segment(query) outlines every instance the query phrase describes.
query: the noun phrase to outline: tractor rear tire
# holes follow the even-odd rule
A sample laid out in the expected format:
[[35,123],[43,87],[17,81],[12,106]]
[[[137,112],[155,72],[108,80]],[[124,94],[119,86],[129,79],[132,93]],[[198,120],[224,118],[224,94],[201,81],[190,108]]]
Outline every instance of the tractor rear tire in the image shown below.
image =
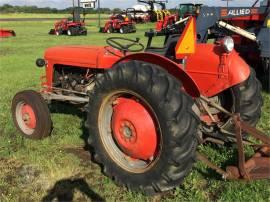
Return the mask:
[[263,105],[263,99],[261,94],[262,88],[260,81],[256,78],[256,74],[252,67],[251,69],[250,67],[250,75],[248,79],[246,81],[239,85],[240,93],[240,113],[241,119],[249,124],[254,127],[255,127],[259,120],[261,116],[261,109]]
[[132,33],[136,33],[136,27],[137,26],[133,25],[129,28],[131,30],[128,32]]
[[67,34],[69,36],[74,36],[76,33],[75,34],[76,30],[74,27],[70,27],[69,29],[68,27]]
[[[263,105],[263,99],[261,93],[262,88],[261,84],[257,78],[254,69],[250,68],[250,75],[248,79],[242,83],[235,87],[239,90],[239,95],[234,94],[232,89],[230,89],[220,96],[223,100],[223,105],[227,110],[233,112],[231,113],[235,113],[235,107],[236,109],[235,100],[239,98],[240,106],[240,118],[254,128],[260,119],[261,115],[261,109]],[[226,120],[223,125],[224,129],[230,132],[231,133],[235,133],[235,128],[232,121],[230,120]],[[248,134],[244,133],[244,137],[246,138]]]
[[262,77],[263,89],[264,90],[269,93],[270,93],[270,58],[264,58],[262,59],[263,71],[264,73]]
[[27,91],[22,91],[16,94],[13,99],[12,104],[12,109],[11,107],[12,112],[13,120],[16,127],[21,133],[25,137],[31,139],[42,139],[50,135],[52,130],[52,123],[49,110],[47,105],[45,101],[40,94],[32,90],[25,90]]
[[82,31],[82,35],[87,36],[88,32],[87,29],[85,29]]
[[[159,67],[151,64],[135,61],[129,61],[127,62],[118,64],[113,68],[98,76],[96,81],[96,85],[90,96],[86,125],[89,129],[89,143],[94,152],[93,157],[96,162],[100,164],[105,175],[115,180],[117,184],[124,186],[133,191],[139,191],[151,195],[172,189],[181,183],[185,177],[190,171],[195,160],[195,153],[197,146],[197,129],[199,122],[197,115],[192,111],[193,99],[184,92],[180,90],[182,85],[180,82]],[[139,158],[134,158],[124,152],[116,142],[112,118],[115,112],[114,103],[118,92],[130,92],[129,100],[144,104],[145,110],[150,111],[151,116],[156,127],[154,127],[158,134],[157,148],[152,160],[145,161]],[[152,144],[151,142],[144,147],[140,147],[140,150],[149,148]],[[147,136],[142,136],[142,143],[146,141]],[[116,153],[123,154],[123,159],[118,157]],[[130,109],[120,111],[125,115]],[[107,107],[111,113],[104,113]],[[144,117],[140,116],[137,120],[144,120]],[[144,121],[141,127],[145,127],[146,123]],[[106,138],[111,138],[109,144]],[[109,99],[111,103],[107,105]],[[140,128],[139,126],[135,131]]]
[[122,26],[119,31],[121,34],[125,34],[128,33],[128,27],[126,26]]

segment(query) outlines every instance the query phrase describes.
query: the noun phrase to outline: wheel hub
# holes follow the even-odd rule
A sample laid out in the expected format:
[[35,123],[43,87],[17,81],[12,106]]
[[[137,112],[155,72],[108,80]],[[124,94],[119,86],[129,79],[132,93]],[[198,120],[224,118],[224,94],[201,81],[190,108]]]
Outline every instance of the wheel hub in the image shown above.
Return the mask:
[[114,138],[121,149],[125,154],[132,158],[138,159],[149,160],[153,158],[157,149],[158,135],[157,136],[155,125],[151,115],[143,105],[136,101],[132,99],[122,98],[118,98],[116,103],[113,109],[112,123],[112,127]]
[[24,120],[25,125],[31,129],[35,129],[36,125],[36,117],[34,112],[31,106],[26,104],[24,104],[21,109],[21,114],[23,122]]
[[135,128],[132,124],[132,123],[128,121],[124,121],[121,123],[120,130],[119,130],[122,140],[125,140],[123,141],[128,142],[134,144],[136,142],[137,136]]

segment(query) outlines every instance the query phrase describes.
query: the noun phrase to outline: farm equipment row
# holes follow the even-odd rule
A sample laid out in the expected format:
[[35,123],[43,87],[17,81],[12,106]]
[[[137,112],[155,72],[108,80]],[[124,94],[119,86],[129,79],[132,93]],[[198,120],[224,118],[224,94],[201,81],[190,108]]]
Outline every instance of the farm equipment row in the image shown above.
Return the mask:
[[[46,68],[46,74],[42,79],[42,88],[40,93],[30,90],[23,91],[16,94],[12,102],[12,114],[15,125],[25,138],[41,139],[49,136],[53,129],[48,105],[52,105],[56,102],[69,102],[79,109],[83,108],[87,115],[85,123],[89,136],[86,142],[90,145],[94,160],[102,166],[103,172],[117,183],[134,191],[138,191],[148,194],[153,194],[169,190],[177,186],[189,173],[197,157],[205,162],[228,179],[246,179],[269,178],[270,141],[268,137],[254,128],[260,119],[263,102],[260,83],[256,78],[255,73],[234,49],[234,40],[229,36],[221,37],[214,44],[204,43],[198,43],[197,38],[198,29],[195,17],[189,16],[181,33],[166,33],[150,31],[144,34],[148,37],[147,47],[140,43],[139,39],[134,40],[117,37],[112,37],[107,39],[108,46],[103,47],[89,46],[61,46],[49,48],[45,52],[44,59],[37,59],[37,66]],[[198,145],[209,142],[217,144],[234,143],[238,146],[238,154],[239,166],[230,167],[225,171],[219,168],[197,151]],[[245,162],[243,144],[247,144],[255,149],[255,156]],[[152,41],[160,36],[165,36],[164,47],[152,47]],[[263,145],[255,143],[247,139],[247,133],[262,141]]]
[[[167,1],[160,1],[152,0],[148,1],[138,0],[139,3],[143,3],[149,5],[150,8],[145,11],[141,10],[137,10],[134,8],[128,8],[122,12],[121,13],[112,15],[109,20],[105,23],[105,26],[100,29],[100,32],[107,33],[119,32],[123,34],[136,32],[136,31],[135,23],[141,23],[152,22],[161,21],[168,16],[170,16],[170,12],[166,9],[165,3],[167,3]],[[161,7],[161,9],[160,10],[156,10],[154,5],[158,3]]]
[[[168,1],[155,1],[157,0],[146,1],[138,0],[138,2],[146,4],[150,6],[150,9],[146,11],[136,10],[133,8],[129,8],[121,13],[112,15],[108,21],[106,22],[104,27],[100,28],[100,32],[106,33],[110,33],[119,32],[123,34],[136,32],[135,23],[143,23],[151,21],[154,22],[159,20],[163,20],[165,17],[170,15],[170,12],[166,8],[165,4]],[[80,17],[81,13],[85,14],[85,10],[79,7],[73,7],[73,13],[72,18],[63,19],[55,23],[54,28],[50,30],[49,34],[57,35],[61,35],[65,34],[71,36],[83,35],[87,35],[87,30],[84,22],[85,16],[82,20]],[[161,6],[161,10],[155,10],[155,4],[159,4]]]

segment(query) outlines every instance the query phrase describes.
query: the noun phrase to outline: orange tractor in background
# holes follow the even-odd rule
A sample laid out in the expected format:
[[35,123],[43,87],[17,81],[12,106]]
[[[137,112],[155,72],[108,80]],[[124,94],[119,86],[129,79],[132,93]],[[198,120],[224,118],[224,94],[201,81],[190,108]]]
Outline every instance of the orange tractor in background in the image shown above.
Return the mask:
[[[12,114],[15,125],[25,138],[41,139],[49,136],[53,129],[48,105],[52,105],[56,102],[68,102],[80,109],[83,108],[87,115],[85,123],[89,134],[85,141],[90,146],[93,157],[102,167],[104,173],[120,185],[125,186],[130,190],[142,192],[146,194],[153,194],[169,190],[179,185],[190,172],[195,161],[202,160],[219,173],[226,179],[251,179],[270,178],[270,138],[254,129],[261,116],[261,108],[263,104],[260,82],[256,78],[254,73],[246,63],[233,48],[235,43],[231,37],[225,37],[213,44],[197,43],[196,18],[190,17],[187,21],[186,26],[181,34],[173,34],[166,36],[163,47],[152,47],[152,41],[159,33],[152,31],[146,33],[148,40],[146,49],[139,39],[134,40],[120,37],[112,37],[107,39],[108,46],[59,46],[50,48],[45,51],[44,59],[37,59],[37,66],[43,67],[46,74],[42,79],[42,87],[40,92],[29,90],[18,92],[14,97],[12,103]],[[197,149],[199,144],[203,144],[209,142],[217,144],[236,143],[238,150],[238,166],[231,166],[224,170],[213,164]],[[246,162],[243,144],[252,146],[256,154]],[[245,138],[247,133],[262,141],[262,145],[256,144]]]

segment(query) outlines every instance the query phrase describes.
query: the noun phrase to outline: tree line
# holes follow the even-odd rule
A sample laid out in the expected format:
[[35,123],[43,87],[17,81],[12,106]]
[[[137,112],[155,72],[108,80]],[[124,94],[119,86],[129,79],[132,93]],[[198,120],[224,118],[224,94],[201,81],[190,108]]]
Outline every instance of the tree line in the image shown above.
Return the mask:
[[[2,5],[4,6],[0,6],[0,13],[71,13],[73,9],[73,7],[65,8],[66,9],[61,9],[46,7],[40,8],[36,6],[14,6],[7,4]],[[117,8],[112,9],[108,8],[100,8],[100,12],[103,13],[108,14],[113,12],[116,13],[121,11],[121,9]],[[98,12],[97,9],[93,9],[89,8],[90,9],[85,9],[85,12],[88,14],[95,14]]]

